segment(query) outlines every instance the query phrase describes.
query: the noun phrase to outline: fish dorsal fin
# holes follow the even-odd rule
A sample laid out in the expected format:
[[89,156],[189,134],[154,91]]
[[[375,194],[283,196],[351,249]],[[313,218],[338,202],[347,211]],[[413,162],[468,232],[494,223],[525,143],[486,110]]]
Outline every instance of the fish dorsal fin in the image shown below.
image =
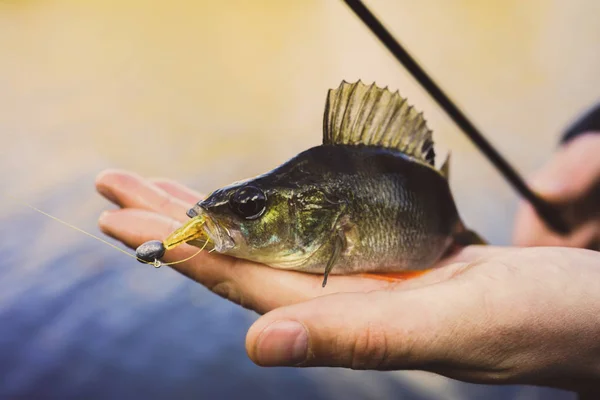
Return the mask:
[[422,113],[416,111],[397,91],[393,93],[386,88],[377,87],[374,83],[370,85],[364,85],[360,80],[355,83],[342,82],[338,88],[329,90],[325,110],[324,118],[323,145],[332,144],[377,146],[397,150],[429,165],[434,165],[434,157],[432,133],[428,127]]
[[440,172],[447,180],[449,179],[450,163],[451,153],[449,152],[446,158],[446,159],[440,168]]

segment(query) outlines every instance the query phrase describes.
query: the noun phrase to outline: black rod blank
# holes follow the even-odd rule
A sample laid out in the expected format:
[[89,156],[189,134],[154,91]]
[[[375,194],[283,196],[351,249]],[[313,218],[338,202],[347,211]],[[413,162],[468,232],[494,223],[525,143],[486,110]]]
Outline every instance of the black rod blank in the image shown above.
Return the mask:
[[569,232],[569,227],[561,217],[559,210],[533,192],[527,185],[523,179],[483,136],[480,132],[448,97],[433,81],[401,45],[377,19],[360,0],[344,0],[345,2],[397,59],[425,89],[431,96],[444,110],[486,157],[500,172],[519,194],[527,200],[550,228],[559,233],[565,234]]

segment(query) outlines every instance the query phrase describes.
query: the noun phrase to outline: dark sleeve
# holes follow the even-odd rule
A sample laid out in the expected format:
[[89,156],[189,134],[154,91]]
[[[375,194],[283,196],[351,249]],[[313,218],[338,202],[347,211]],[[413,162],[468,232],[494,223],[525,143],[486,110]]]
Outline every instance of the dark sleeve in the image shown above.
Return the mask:
[[588,132],[600,133],[600,102],[593,107],[581,116],[567,129],[563,135],[561,140],[561,144],[564,144],[576,137]]

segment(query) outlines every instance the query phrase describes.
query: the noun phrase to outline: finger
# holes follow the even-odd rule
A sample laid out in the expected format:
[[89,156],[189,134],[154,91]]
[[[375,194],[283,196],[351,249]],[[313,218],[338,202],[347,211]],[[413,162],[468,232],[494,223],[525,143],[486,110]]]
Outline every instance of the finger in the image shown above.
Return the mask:
[[[176,270],[207,287],[223,297],[243,306],[262,313],[284,305],[292,304],[315,297],[338,292],[362,292],[388,288],[390,283],[350,276],[332,276],[326,287],[322,288],[322,276],[311,274],[274,269],[266,266],[214,253],[202,252],[189,261],[171,266]],[[99,224],[102,231],[108,235],[122,242],[132,249],[149,240],[163,240],[179,223],[166,216],[139,209],[122,209],[106,212],[100,217]],[[200,249],[187,245],[182,245],[166,253],[163,261],[170,262],[181,260],[194,254]]]
[[[577,200],[579,196],[586,195],[590,188],[595,185],[600,177],[600,157],[596,157],[600,149],[600,135],[584,135],[574,140],[559,151],[552,159],[531,181],[532,188],[549,201],[560,203],[571,202]],[[525,202],[521,202],[516,215],[516,221],[513,231],[513,242],[520,246],[535,246],[540,245],[578,247],[583,247],[598,235],[593,232],[598,230],[598,223],[582,223],[572,235],[566,236],[558,235],[550,229],[546,225],[539,217],[531,205]]]
[[174,197],[140,176],[129,172],[114,170],[107,170],[100,174],[96,180],[96,186],[99,193],[109,200],[117,204],[123,208],[135,208],[157,212],[163,214],[180,221],[184,221],[188,219],[186,213],[193,203],[191,204]]
[[246,338],[246,349],[251,360],[260,366],[321,366],[384,370],[423,367],[430,361],[437,358],[448,345],[458,346],[461,338],[455,336],[453,345],[451,328],[464,316],[458,315],[466,310],[451,306],[461,299],[460,293],[449,293],[444,284],[433,288],[399,292],[381,291],[368,293],[336,294],[322,297],[298,304],[277,309],[261,317],[250,329]]
[[174,181],[166,179],[160,178],[153,178],[149,181],[172,196],[192,206],[205,197],[201,194],[191,189],[186,186]]
[[526,247],[538,246],[586,247],[593,242],[596,238],[600,237],[600,222],[592,220],[579,227],[569,235],[566,236],[560,235],[549,229],[543,221],[539,219],[538,215],[529,204],[524,204],[517,212],[515,225],[513,233],[513,242],[518,246],[528,246]]
[[575,139],[560,150],[542,170],[535,175],[531,181],[532,187],[549,200],[559,201],[573,199],[582,194],[600,178],[600,157],[597,156],[600,151],[600,134],[588,134]]

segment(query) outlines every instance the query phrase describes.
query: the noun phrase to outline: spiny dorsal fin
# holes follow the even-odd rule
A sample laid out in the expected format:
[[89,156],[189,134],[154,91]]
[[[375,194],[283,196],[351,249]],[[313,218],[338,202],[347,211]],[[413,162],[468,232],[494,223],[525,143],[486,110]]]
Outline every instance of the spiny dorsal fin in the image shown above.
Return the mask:
[[329,90],[325,110],[324,121],[323,144],[334,144],[378,146],[397,150],[433,166],[435,154],[433,148],[432,131],[427,127],[423,114],[416,111],[397,91],[393,93],[386,88],[379,88],[374,83],[368,86],[359,81],[355,83],[342,82],[338,88]]
[[449,173],[450,163],[451,154],[449,151],[446,159],[440,168],[440,172],[448,181],[449,177]]

